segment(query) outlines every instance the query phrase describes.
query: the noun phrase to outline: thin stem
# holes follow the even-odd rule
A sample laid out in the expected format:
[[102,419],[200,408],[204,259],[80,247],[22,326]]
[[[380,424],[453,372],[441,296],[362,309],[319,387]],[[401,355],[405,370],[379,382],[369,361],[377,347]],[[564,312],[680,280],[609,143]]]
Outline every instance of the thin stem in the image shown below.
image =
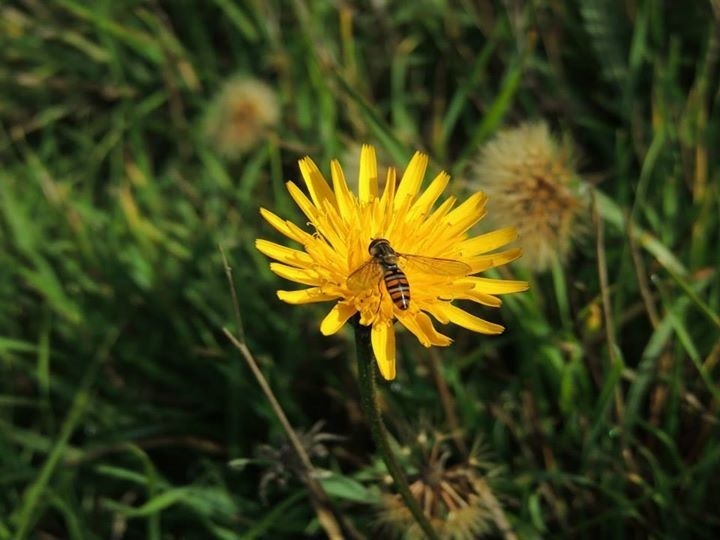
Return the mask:
[[[605,324],[605,332],[608,345],[608,352],[611,363],[611,368],[616,369],[621,372],[624,365],[623,359],[618,354],[619,348],[617,344],[615,333],[615,329],[610,298],[610,288],[605,254],[604,239],[604,224],[600,216],[597,205],[593,199],[593,219],[596,229],[596,245],[598,272],[600,284],[602,304]],[[625,410],[623,398],[619,387],[616,386],[614,395],[617,414],[618,419],[623,419]]]
[[433,540],[439,540],[438,536],[417,502],[411,493],[407,480],[390,447],[387,431],[383,422],[376,398],[375,371],[375,363],[371,345],[370,328],[356,323],[354,324],[355,332],[358,370],[358,381],[360,390],[361,402],[370,430],[373,439],[400,494],[415,520],[428,537]]
[[439,368],[440,360],[439,353],[432,347],[429,351],[430,360],[429,364],[432,377],[437,389],[445,416],[451,431],[453,441],[457,448],[463,456],[468,456],[468,448],[464,441],[460,424],[453,401],[453,397],[451,393],[446,380],[442,375]]
[[251,353],[245,344],[236,339],[228,329],[222,328],[225,335],[239,351],[246,361],[261,388],[273,411],[279,420],[294,450],[302,465],[304,472],[304,478],[302,478],[311,494],[311,501],[317,513],[319,522],[331,540],[339,540],[343,538],[341,529],[330,509],[331,505],[327,495],[315,477],[313,466],[308,455],[280,405]]
[[498,500],[486,482],[479,482],[475,489],[478,489],[482,499],[489,510],[500,532],[505,540],[517,540],[517,537],[512,528]]
[[[229,265],[222,247],[220,248],[226,275],[230,288],[235,312],[238,335],[241,339],[236,338],[228,329],[222,328],[225,335],[239,351],[248,365],[285,432],[303,468],[303,474],[301,478],[310,493],[310,499],[320,523],[330,540],[342,540],[348,536],[353,539],[360,539],[365,538],[355,530],[351,523],[343,518],[340,514],[336,515],[332,502],[316,477],[315,470],[308,454],[285,414],[280,404],[246,344],[244,340],[244,333],[240,311]],[[343,529],[348,535],[343,536]]]

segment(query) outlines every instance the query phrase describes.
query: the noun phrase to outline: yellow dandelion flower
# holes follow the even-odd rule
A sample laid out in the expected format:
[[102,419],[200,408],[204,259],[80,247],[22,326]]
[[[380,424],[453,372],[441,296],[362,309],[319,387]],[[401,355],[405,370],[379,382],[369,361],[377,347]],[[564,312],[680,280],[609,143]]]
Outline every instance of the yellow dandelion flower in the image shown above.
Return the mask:
[[497,295],[527,290],[526,282],[483,278],[475,274],[512,261],[521,255],[519,248],[489,253],[517,238],[515,229],[507,228],[469,238],[467,231],[484,216],[485,195],[477,192],[457,207],[453,196],[432,209],[449,182],[449,175],[441,171],[422,193],[421,186],[429,158],[420,152],[414,155],[398,183],[394,169],[388,169],[385,188],[379,193],[376,157],[374,147],[362,146],[357,196],[349,191],[341,165],[335,159],[331,164],[332,189],[309,156],[298,163],[310,197],[294,183],[287,182],[288,191],[315,229],[309,233],[262,207],[261,214],[279,232],[302,246],[302,251],[261,239],[256,240],[257,249],[275,261],[269,267],[279,276],[308,287],[302,290],[278,291],[279,299],[290,303],[336,302],[319,327],[324,335],[335,334],[354,315],[359,314],[359,324],[371,327],[372,347],[381,373],[387,381],[396,378],[394,323],[396,319],[425,346],[448,346],[452,339],[437,331],[430,316],[442,324],[453,323],[479,333],[498,334],[505,330],[502,326],[482,319],[453,304],[453,300],[469,300],[489,307],[499,307],[501,302]]
[[209,108],[205,118],[204,131],[206,139],[220,154],[234,159],[260,142],[279,121],[280,109],[275,92],[266,84],[261,81],[240,76],[236,76],[225,83]]
[[574,170],[574,158],[568,145],[560,144],[553,138],[546,122],[528,123],[501,131],[481,149],[479,158],[474,170],[476,184],[488,193],[491,222],[501,217],[517,227],[519,234],[519,244],[523,251],[522,265],[534,271],[540,272],[549,268],[554,260],[564,263],[570,251],[573,241],[583,229],[578,220],[586,207],[582,196],[582,184]]

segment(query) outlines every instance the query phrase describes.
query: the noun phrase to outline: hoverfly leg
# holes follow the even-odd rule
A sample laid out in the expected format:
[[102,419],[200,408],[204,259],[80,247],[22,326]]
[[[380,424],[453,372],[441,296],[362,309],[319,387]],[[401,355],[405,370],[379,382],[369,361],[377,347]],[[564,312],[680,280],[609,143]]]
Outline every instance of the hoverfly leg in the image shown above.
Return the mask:
[[382,280],[377,282],[379,283],[377,284],[378,288],[379,295],[378,306],[375,313],[376,318],[380,311],[381,310],[383,293],[382,288],[383,290],[383,284]]

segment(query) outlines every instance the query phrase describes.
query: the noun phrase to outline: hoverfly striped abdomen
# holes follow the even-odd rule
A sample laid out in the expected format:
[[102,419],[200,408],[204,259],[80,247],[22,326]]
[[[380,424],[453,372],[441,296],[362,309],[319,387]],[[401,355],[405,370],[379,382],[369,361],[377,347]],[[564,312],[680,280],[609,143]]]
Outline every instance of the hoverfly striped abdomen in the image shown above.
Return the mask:
[[383,278],[387,291],[396,307],[401,310],[408,310],[410,299],[410,290],[408,281],[406,275],[395,265],[391,266],[384,266],[384,271]]

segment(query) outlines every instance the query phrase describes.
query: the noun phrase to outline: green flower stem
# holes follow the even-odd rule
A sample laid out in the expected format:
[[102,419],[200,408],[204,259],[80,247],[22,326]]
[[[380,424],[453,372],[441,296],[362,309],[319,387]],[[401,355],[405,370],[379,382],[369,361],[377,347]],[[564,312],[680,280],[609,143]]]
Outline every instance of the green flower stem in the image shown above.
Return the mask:
[[362,406],[374,441],[382,456],[387,468],[393,479],[398,491],[418,524],[430,540],[439,540],[438,536],[410,491],[408,483],[404,473],[397,461],[389,443],[388,434],[383,422],[376,398],[375,369],[375,361],[372,350],[371,341],[371,330],[370,326],[362,326],[356,320],[354,325],[355,331],[358,371],[358,379]]

